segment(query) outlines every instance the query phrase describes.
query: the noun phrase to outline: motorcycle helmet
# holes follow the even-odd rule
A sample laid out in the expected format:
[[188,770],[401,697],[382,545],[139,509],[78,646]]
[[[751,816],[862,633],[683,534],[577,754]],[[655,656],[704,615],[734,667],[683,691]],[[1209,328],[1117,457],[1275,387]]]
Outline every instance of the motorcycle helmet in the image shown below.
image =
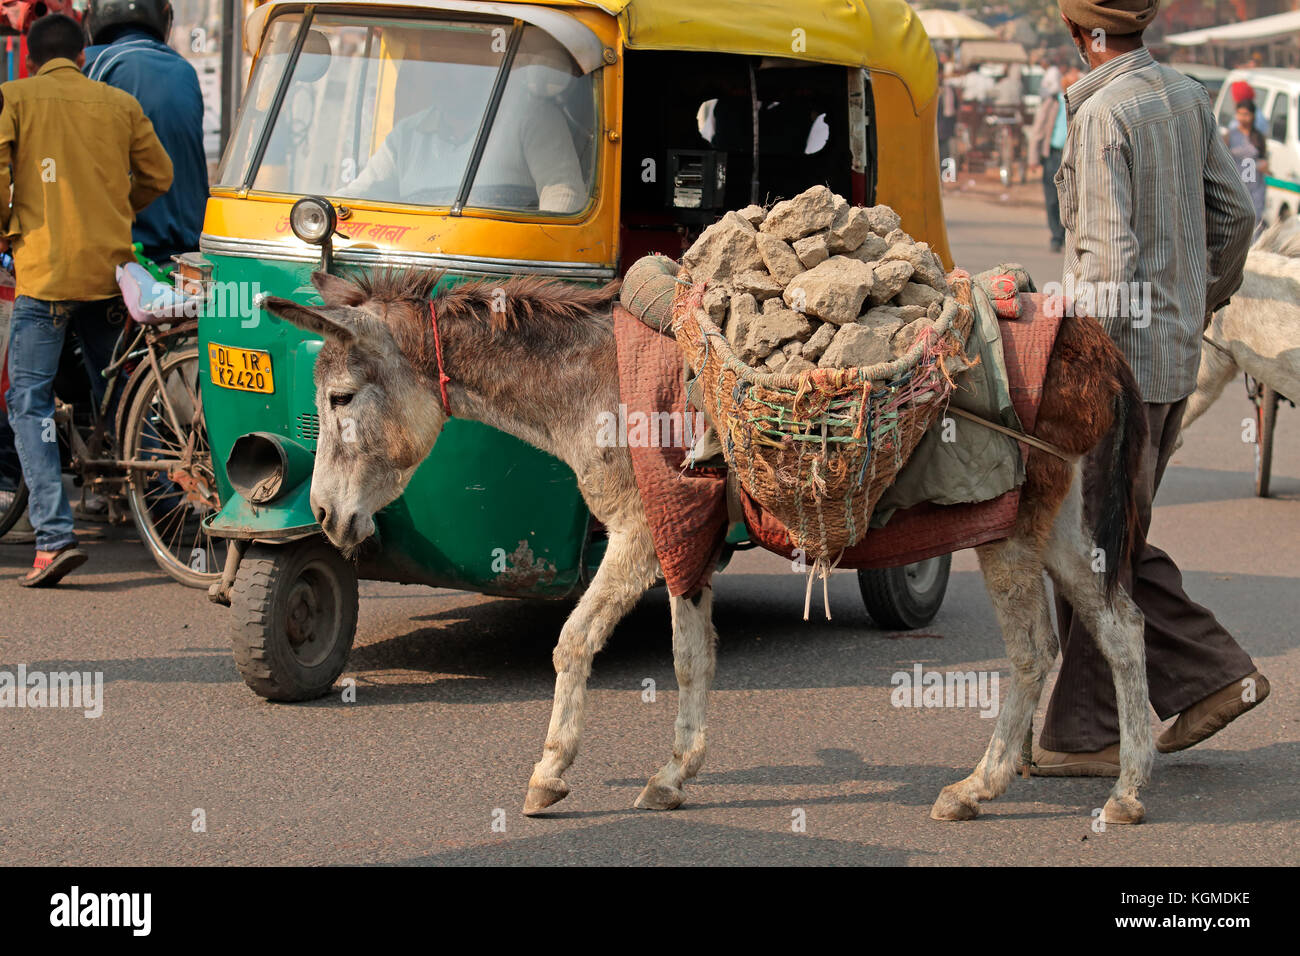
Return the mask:
[[152,34],[161,42],[165,42],[173,21],[173,10],[170,0],[90,0],[85,12],[83,21],[88,39],[93,44],[110,43],[123,30],[130,27],[141,28]]

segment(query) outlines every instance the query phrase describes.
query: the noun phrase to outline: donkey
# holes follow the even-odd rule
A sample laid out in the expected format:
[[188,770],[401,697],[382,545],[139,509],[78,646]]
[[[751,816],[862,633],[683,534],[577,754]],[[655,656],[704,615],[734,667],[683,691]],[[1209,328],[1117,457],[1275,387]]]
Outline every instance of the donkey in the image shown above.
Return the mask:
[[1288,398],[1300,398],[1300,216],[1280,219],[1259,236],[1247,256],[1242,285],[1229,304],[1213,314],[1204,337],[1196,389],[1187,404],[1181,426],[1184,430],[1216,401],[1229,381],[1243,371]]
[[[608,549],[593,580],[564,624],[552,657],[557,675],[552,714],[542,754],[528,783],[523,813],[534,816],[569,794],[563,775],[576,757],[584,720],[585,691],[593,660],[618,622],[657,579],[657,560],[628,449],[597,444],[597,413],[618,407],[619,387],[611,312],[618,284],[591,290],[532,277],[458,284],[430,298],[439,276],[434,273],[383,271],[350,280],[318,272],[312,277],[325,306],[311,307],[273,296],[262,300],[269,313],[325,338],[315,368],[319,437],[310,501],[325,534],[347,555],[374,532],[374,513],[400,495],[415,468],[429,454],[450,414],[486,423],[548,452],[570,465],[592,514],[608,529]],[[937,821],[975,818],[980,802],[1004,793],[1057,649],[1043,571],[1087,622],[1112,670],[1122,727],[1121,772],[1102,812],[1109,823],[1140,823],[1145,813],[1137,793],[1148,777],[1153,751],[1147,707],[1142,614],[1117,582],[1118,569],[1133,542],[1137,508],[1131,490],[1145,442],[1145,421],[1136,384],[1120,352],[1092,319],[1065,318],[1051,359],[1034,435],[1060,448],[1071,461],[1031,448],[1017,522],[1011,538],[980,547],[978,557],[1015,672],[1008,705],[1002,708],[985,755],[968,777],[943,789],[930,814]],[[684,802],[683,784],[701,769],[705,754],[705,702],[715,667],[716,635],[712,621],[712,590],[707,587],[694,598],[670,597],[674,664],[680,694],[672,756],[649,780],[635,802],[637,808],[669,810]],[[1113,484],[1093,534],[1085,523],[1078,461],[1114,427]],[[1107,556],[1104,576],[1092,570],[1095,546]],[[355,434],[343,439],[346,418]]]

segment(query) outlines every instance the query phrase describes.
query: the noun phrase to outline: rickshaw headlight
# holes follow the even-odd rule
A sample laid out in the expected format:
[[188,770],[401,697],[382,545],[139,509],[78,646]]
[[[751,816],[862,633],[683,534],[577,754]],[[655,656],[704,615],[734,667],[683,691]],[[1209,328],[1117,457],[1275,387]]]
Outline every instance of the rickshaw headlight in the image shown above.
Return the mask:
[[254,432],[240,436],[234,443],[226,463],[227,476],[235,490],[252,505],[265,505],[279,498],[311,477],[315,457],[309,449],[284,436],[263,432]]
[[321,245],[333,235],[337,222],[337,215],[331,203],[320,197],[310,196],[301,198],[293,205],[290,215],[290,225],[295,235],[304,242],[315,245]]

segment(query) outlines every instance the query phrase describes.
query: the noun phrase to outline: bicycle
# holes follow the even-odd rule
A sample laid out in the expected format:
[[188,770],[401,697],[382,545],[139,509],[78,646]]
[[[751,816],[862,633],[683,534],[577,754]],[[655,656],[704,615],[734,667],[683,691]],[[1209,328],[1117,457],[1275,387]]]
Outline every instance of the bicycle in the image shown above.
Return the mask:
[[[55,412],[52,423],[60,446],[64,474],[71,475],[81,488],[83,508],[91,492],[106,498],[109,523],[124,523],[126,510],[159,567],[182,585],[205,588],[220,578],[227,543],[207,536],[201,520],[220,507],[198,382],[197,319],[144,324],[129,317],[123,307],[123,327],[109,365],[102,373],[107,383],[102,399],[94,403],[74,337],[68,335],[55,384]],[[10,531],[24,513],[29,493],[20,477],[14,496],[0,496],[0,538]],[[171,269],[139,259],[158,281],[166,281]]]

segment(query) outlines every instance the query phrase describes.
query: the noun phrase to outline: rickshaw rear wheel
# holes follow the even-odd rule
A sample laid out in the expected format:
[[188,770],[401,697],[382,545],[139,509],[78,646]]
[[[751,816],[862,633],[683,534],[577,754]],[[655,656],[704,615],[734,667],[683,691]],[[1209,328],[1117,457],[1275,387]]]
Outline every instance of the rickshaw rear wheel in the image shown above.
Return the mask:
[[231,635],[235,663],[246,684],[260,696],[270,701],[288,702],[315,699],[329,692],[345,665],[354,640],[358,613],[358,589],[356,571],[330,543],[316,537],[281,546],[251,545],[243,558],[230,591]]
[[880,569],[859,569],[858,574],[860,590],[867,612],[876,624],[882,628],[897,630],[912,630],[929,624],[937,614],[944,600],[951,567],[951,555],[942,555],[907,565]]

